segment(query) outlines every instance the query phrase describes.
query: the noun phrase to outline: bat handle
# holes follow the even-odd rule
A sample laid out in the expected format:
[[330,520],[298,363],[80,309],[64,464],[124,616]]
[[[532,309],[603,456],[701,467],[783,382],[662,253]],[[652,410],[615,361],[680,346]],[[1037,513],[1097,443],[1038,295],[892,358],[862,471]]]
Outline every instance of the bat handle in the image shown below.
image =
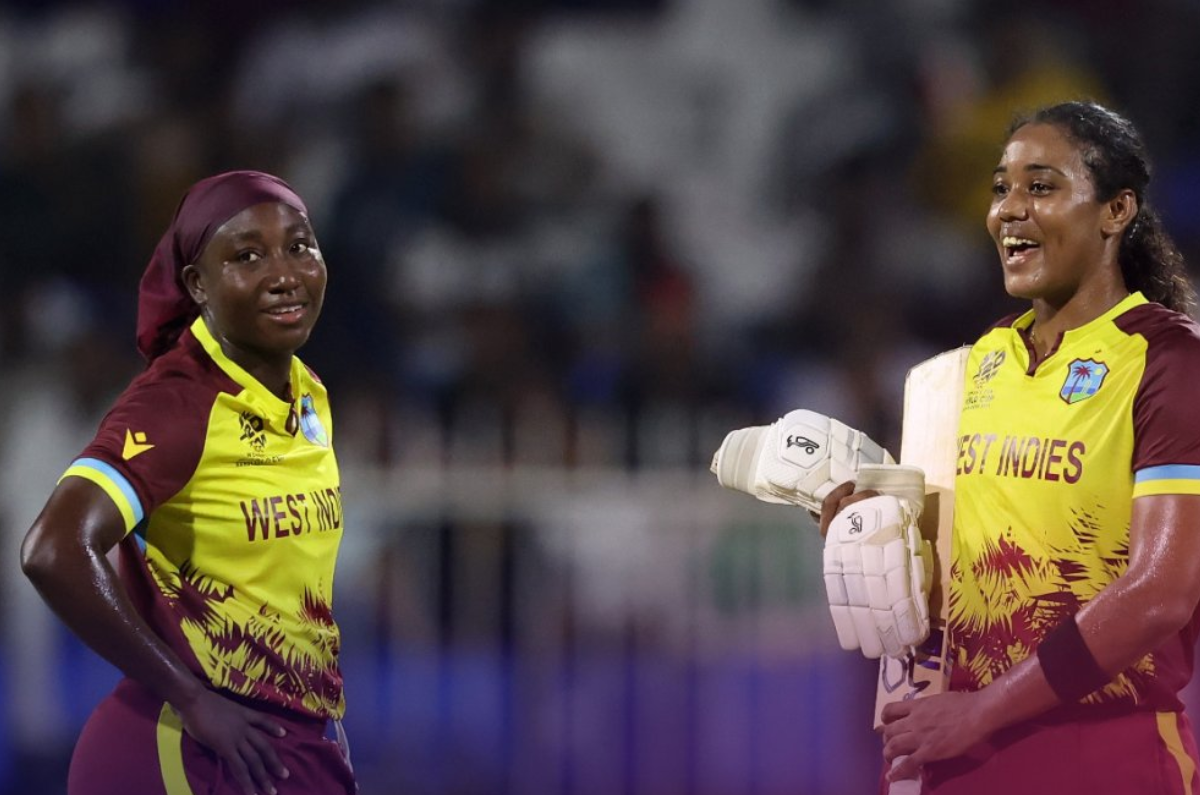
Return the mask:
[[[889,783],[889,794],[894,795],[920,795],[922,792],[922,785],[920,777],[917,778],[894,781]],[[893,762],[893,766],[899,765],[908,756],[900,756]]]

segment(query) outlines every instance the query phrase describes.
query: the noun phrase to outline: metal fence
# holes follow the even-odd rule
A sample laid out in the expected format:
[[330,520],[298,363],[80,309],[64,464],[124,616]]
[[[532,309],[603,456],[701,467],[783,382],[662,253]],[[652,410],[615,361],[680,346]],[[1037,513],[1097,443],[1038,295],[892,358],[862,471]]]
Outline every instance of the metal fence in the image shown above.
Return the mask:
[[806,514],[719,489],[711,475],[693,467],[647,469],[536,467],[429,467],[427,462],[392,470],[350,470],[344,477],[348,537],[337,589],[338,616],[344,632],[351,741],[364,789],[383,792],[638,793],[871,791],[878,783],[879,747],[869,728],[874,672],[870,662],[838,650],[821,593],[819,538]]
[[[375,793],[868,793],[878,787],[880,743],[870,730],[875,664],[838,648],[820,587],[820,539],[807,513],[720,489],[703,465],[725,431],[746,421],[718,410],[695,412],[665,406],[632,418],[576,416],[569,425],[552,406],[511,419],[482,407],[448,422],[409,408],[395,415],[369,403],[350,402],[339,417],[346,533],[334,591],[348,701],[347,727],[362,790]],[[63,648],[51,670],[74,731],[114,682],[117,673],[63,632]],[[36,764],[1,740],[0,787],[64,790],[66,739],[56,755]]]

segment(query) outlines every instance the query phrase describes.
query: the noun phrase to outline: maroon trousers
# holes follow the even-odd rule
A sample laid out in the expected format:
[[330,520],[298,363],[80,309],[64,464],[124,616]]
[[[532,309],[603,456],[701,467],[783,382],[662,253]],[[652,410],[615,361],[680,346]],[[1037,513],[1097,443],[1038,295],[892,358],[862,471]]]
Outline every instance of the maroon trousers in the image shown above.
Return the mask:
[[[173,711],[139,684],[124,678],[93,712],[80,735],[73,754],[68,779],[69,794],[240,794],[243,790],[215,754],[198,744],[183,729]],[[286,729],[287,735],[272,742],[290,775],[287,779],[273,779],[280,794],[346,794],[358,791],[353,774],[337,743],[324,737],[325,721],[306,718],[298,714],[280,711],[271,715]],[[262,705],[255,705],[256,710],[265,711]]]
[[1200,777],[1197,773],[1197,748],[1187,716],[1173,712],[1136,712],[1106,718],[1021,724],[1005,730],[965,756],[926,766],[923,793],[936,794],[1200,794]]

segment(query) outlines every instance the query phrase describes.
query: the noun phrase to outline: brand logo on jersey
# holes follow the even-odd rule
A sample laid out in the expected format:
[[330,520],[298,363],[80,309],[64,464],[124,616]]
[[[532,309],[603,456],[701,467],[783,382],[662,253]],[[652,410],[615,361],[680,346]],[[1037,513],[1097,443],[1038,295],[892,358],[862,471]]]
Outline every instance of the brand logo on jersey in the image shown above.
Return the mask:
[[987,354],[982,360],[976,373],[973,377],[973,381],[977,387],[981,387],[996,375],[1006,359],[1006,352],[1003,350],[996,350]]
[[310,394],[304,394],[301,399],[300,428],[306,439],[314,444],[325,447],[329,446],[328,436],[315,409],[314,400]]
[[1067,376],[1059,394],[1061,399],[1070,404],[1085,400],[1093,396],[1099,391],[1106,376],[1110,370],[1104,363],[1088,359],[1076,359],[1069,364]]
[[264,428],[264,422],[262,418],[247,411],[241,411],[240,418],[242,432],[239,440],[247,442],[255,453],[261,453],[266,447],[266,434]]
[[798,435],[789,435],[786,440],[785,448],[789,448],[794,446],[803,448],[806,453],[810,455],[816,452],[821,447],[818,443],[806,437]]
[[133,432],[127,428],[122,454],[122,458],[127,461],[153,448],[155,445],[148,443],[145,432]]

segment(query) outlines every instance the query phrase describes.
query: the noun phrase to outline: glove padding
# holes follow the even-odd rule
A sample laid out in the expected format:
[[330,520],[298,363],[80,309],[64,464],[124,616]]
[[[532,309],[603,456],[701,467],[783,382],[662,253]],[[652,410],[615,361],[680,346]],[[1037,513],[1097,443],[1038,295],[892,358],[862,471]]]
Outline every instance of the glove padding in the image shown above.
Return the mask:
[[711,469],[722,486],[740,490],[767,502],[798,505],[820,514],[822,501],[835,487],[847,481],[857,480],[861,467],[868,464],[895,464],[890,454],[864,434],[836,420],[810,410],[793,410],[771,425],[738,429],[729,433],[713,457]]
[[829,527],[824,547],[824,576],[827,594],[840,645],[845,649],[860,649],[867,658],[904,655],[927,638],[929,631],[928,597],[933,569],[931,546],[921,537],[918,524],[922,506],[896,496],[882,495],[849,505],[836,515]]

